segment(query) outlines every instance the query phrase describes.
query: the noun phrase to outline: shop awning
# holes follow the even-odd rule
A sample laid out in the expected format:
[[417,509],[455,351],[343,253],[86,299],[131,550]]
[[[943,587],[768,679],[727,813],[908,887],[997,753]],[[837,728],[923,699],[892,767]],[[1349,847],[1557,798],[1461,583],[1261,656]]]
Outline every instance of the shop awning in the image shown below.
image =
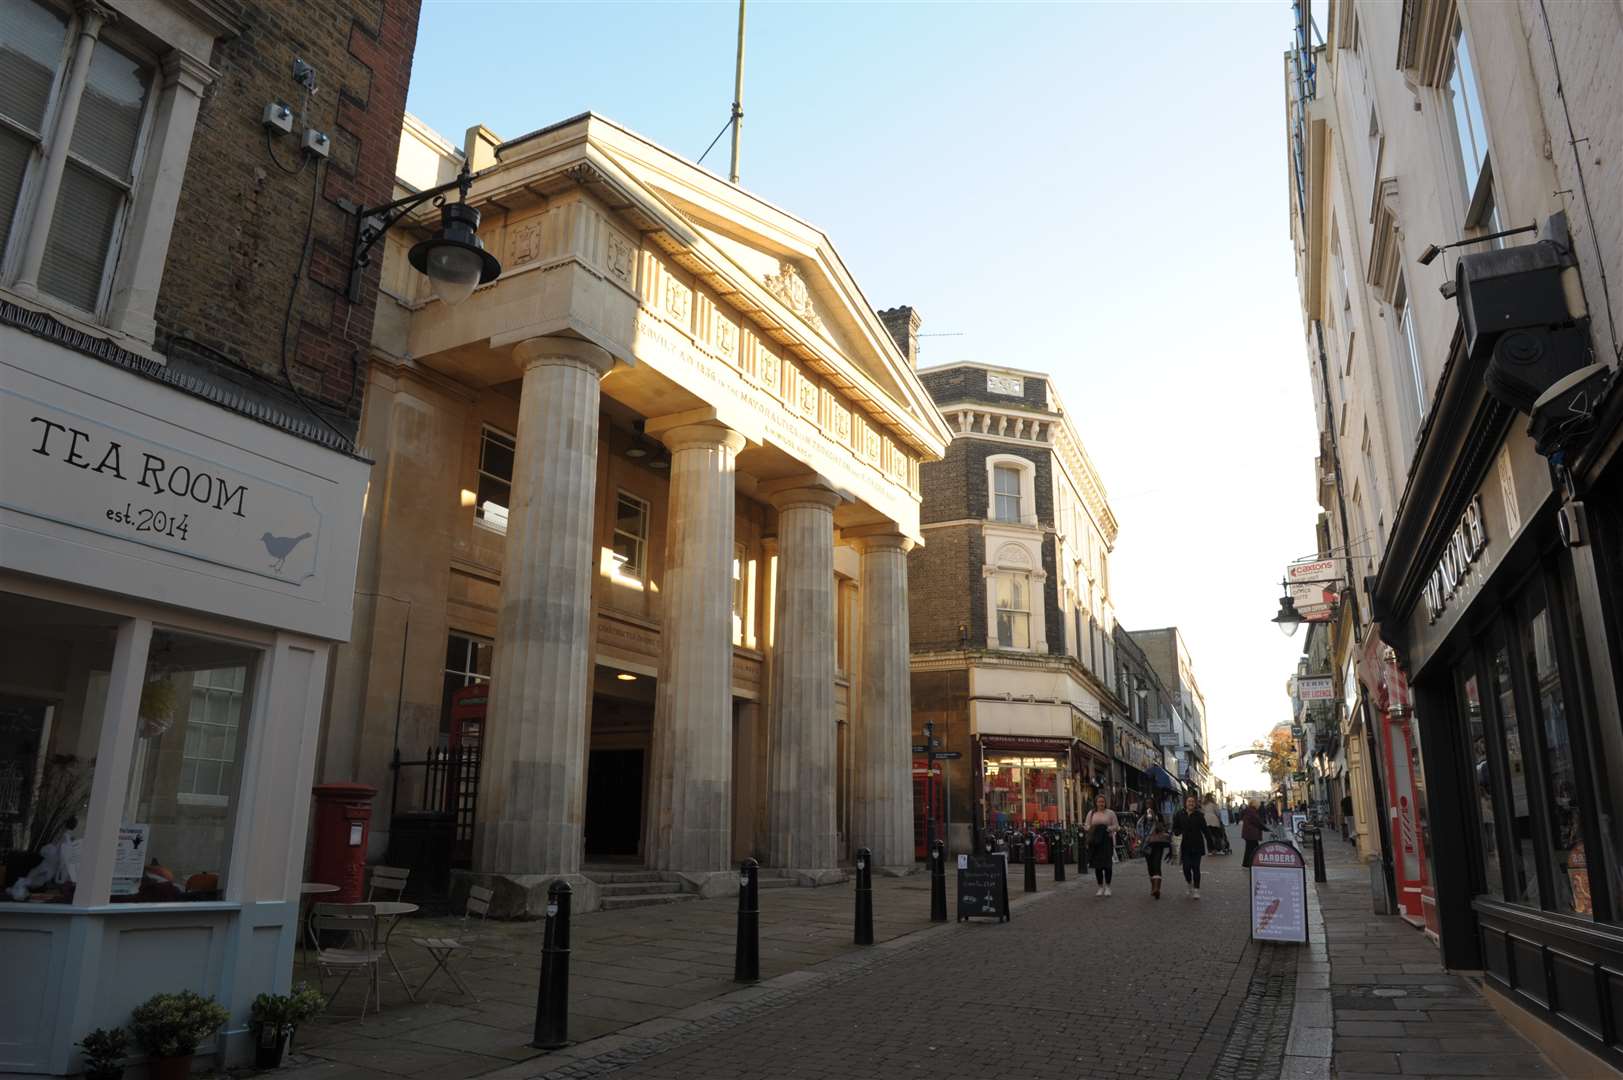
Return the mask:
[[1144,772],[1158,789],[1177,791],[1181,789],[1181,785],[1165,769],[1158,765],[1151,764]]

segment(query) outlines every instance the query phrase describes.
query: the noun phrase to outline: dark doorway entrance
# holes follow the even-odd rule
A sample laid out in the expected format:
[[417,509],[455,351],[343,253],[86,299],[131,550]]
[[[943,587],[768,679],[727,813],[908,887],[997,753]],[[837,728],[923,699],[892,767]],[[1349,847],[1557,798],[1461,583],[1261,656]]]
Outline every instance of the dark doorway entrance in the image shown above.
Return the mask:
[[584,850],[587,855],[612,856],[636,856],[639,851],[643,809],[642,805],[644,753],[641,749],[593,749],[589,754],[584,831]]

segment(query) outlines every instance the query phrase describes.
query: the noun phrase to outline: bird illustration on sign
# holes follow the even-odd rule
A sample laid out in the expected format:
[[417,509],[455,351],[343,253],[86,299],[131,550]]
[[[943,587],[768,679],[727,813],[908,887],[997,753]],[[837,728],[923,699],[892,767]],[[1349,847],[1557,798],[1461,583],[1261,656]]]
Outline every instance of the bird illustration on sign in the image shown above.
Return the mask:
[[278,537],[267,531],[262,535],[261,540],[269,555],[275,560],[269,567],[279,573],[283,570],[287,559],[303,540],[309,538],[311,534],[307,532],[294,537]]

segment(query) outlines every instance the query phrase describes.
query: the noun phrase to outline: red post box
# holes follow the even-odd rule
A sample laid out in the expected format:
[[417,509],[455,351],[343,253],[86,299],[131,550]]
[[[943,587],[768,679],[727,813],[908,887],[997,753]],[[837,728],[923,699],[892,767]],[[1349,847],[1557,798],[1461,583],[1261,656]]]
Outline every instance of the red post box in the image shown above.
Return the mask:
[[357,903],[363,900],[365,866],[373,799],[378,791],[372,786],[355,783],[333,783],[315,786],[315,835],[310,872],[312,881],[338,886],[338,893],[319,899],[341,903]]

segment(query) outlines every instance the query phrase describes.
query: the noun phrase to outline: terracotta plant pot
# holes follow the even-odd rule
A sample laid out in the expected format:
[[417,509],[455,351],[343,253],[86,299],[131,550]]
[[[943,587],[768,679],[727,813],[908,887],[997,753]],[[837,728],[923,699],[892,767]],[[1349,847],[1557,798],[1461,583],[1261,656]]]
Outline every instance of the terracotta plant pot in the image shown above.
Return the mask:
[[194,1055],[173,1056],[152,1058],[149,1063],[149,1080],[188,1080],[191,1074]]

